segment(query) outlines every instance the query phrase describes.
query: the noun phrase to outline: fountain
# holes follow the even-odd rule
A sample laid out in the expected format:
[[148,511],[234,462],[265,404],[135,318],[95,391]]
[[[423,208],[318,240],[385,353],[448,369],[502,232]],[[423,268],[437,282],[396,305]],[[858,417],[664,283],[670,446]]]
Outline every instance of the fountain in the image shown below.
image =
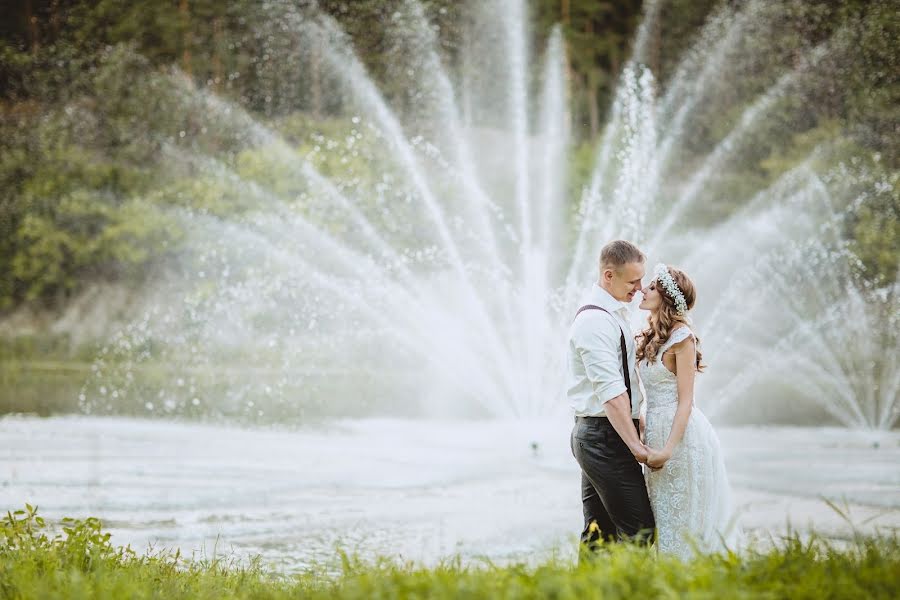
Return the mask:
[[779,7],[761,1],[723,9],[709,21],[669,81],[661,83],[643,61],[659,3],[650,2],[596,151],[596,166],[577,203],[571,201],[566,165],[571,144],[566,109],[565,51],[558,27],[545,42],[539,70],[531,69],[523,1],[479,3],[472,32],[491,30],[495,35],[471,38],[462,63],[475,70],[456,77],[442,62],[434,32],[418,2],[405,2],[392,23],[397,59],[415,84],[402,111],[390,103],[353,51],[352,43],[327,16],[284,6],[279,18],[300,52],[315,52],[329,76],[328,86],[343,93],[345,117],[299,145],[288,133],[290,123],[262,123],[237,106],[172,73],[168,80],[177,103],[212,131],[238,139],[240,151],[224,156],[177,140],[163,144],[173,173],[206,174],[236,209],[223,214],[171,210],[188,237],[176,266],[155,278],[141,312],[101,352],[79,398],[85,413],[223,417],[279,422],[342,415],[438,415],[530,418],[566,414],[560,364],[566,325],[595,274],[596,255],[604,242],[621,236],[640,244],[651,258],[679,265],[696,278],[701,292],[695,320],[711,368],[700,383],[699,404],[725,422],[780,420],[778,405],[791,396],[795,420],[888,430],[898,421],[897,333],[882,335],[899,312],[896,286],[869,290],[853,269],[857,262],[840,234],[840,223],[878,182],[842,185],[823,143],[805,161],[739,203],[727,187],[727,173],[744,153],[777,144],[758,135],[776,114],[784,120],[784,98],[812,93],[828,62],[848,50],[840,34],[811,48],[751,94],[732,125],[699,163],[685,164],[681,157],[692,127],[742,69],[741,43],[779,23]]

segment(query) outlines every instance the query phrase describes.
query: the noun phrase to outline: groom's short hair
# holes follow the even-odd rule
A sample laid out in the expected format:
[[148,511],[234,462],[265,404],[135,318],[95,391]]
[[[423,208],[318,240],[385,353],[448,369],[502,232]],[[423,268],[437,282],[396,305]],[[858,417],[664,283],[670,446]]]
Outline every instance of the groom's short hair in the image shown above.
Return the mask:
[[627,241],[621,240],[617,240],[607,244],[602,248],[600,258],[600,267],[601,273],[606,269],[618,269],[629,263],[643,263],[646,259],[645,254],[633,244]]

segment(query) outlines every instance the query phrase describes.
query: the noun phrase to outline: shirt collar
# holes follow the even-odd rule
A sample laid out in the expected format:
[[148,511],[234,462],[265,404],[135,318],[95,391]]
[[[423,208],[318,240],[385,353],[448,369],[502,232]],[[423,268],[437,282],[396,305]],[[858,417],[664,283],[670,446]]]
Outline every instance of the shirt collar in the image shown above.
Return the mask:
[[630,305],[617,300],[597,283],[594,283],[590,293],[590,299],[592,303],[611,312],[616,312],[624,310],[626,315],[630,309]]

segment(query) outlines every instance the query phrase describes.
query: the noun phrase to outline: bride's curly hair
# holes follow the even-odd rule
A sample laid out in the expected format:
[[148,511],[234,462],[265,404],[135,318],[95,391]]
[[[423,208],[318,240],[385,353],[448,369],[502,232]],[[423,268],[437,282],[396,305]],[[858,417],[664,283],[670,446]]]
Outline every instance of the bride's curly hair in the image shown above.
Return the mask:
[[[661,303],[658,309],[650,314],[649,326],[640,333],[637,337],[636,357],[638,361],[645,359],[650,363],[656,362],[659,349],[669,338],[673,330],[678,323],[683,323],[687,326],[687,316],[679,315],[674,300],[667,292],[663,285],[656,281],[656,290],[660,293]],[[696,288],[688,276],[682,271],[673,267],[667,267],[669,273],[682,293],[689,311],[694,306],[696,298]],[[701,362],[702,354],[699,348],[700,342],[696,337],[696,367],[698,372],[702,372],[705,367]]]

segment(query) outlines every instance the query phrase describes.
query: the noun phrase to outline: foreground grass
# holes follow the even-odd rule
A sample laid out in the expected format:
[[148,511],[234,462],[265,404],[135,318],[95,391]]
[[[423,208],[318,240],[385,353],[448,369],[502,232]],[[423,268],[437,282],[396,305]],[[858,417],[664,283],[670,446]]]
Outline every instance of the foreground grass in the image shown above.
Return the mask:
[[244,566],[213,560],[187,561],[177,553],[138,554],[129,548],[112,546],[98,519],[64,520],[62,533],[55,535],[29,505],[26,510],[7,515],[0,526],[0,598],[257,598],[547,598],[570,599],[627,597],[634,598],[896,598],[900,592],[900,544],[896,535],[858,539],[840,550],[820,539],[788,538],[775,549],[738,556],[702,557],[687,565],[636,547],[615,546],[596,563],[577,567],[562,561],[550,561],[538,566],[467,566],[456,560],[429,568],[386,560],[364,562],[343,556],[341,573],[329,574],[314,570],[291,577],[270,574],[256,562]]

